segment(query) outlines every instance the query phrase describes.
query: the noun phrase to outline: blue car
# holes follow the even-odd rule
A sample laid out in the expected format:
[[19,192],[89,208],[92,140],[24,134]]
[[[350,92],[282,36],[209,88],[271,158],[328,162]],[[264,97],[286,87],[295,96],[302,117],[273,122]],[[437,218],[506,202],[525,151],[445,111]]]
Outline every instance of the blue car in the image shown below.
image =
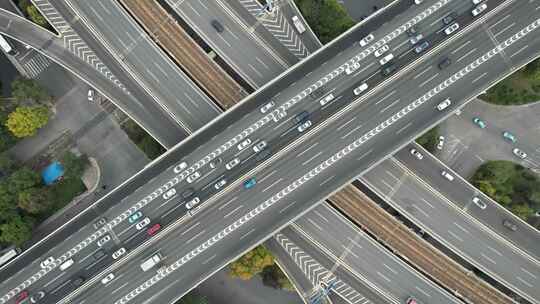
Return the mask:
[[245,181],[244,181],[243,185],[245,189],[249,189],[255,186],[256,185],[256,181],[255,178],[251,178],[249,179]]

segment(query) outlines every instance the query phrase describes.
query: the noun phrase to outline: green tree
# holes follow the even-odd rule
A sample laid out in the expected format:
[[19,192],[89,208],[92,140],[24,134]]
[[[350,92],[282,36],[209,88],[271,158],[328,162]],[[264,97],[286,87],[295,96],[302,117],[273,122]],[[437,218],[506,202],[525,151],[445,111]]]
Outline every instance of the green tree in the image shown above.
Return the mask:
[[22,209],[31,214],[38,214],[50,210],[51,206],[51,200],[48,199],[48,189],[44,187],[39,188],[31,188],[20,192],[18,196],[18,206]]
[[41,179],[40,175],[36,172],[26,167],[22,167],[22,168],[18,170],[11,174],[7,181],[8,190],[11,194],[16,195],[21,192],[28,189],[36,187],[41,185]]
[[6,220],[10,218],[16,210],[17,206],[17,197],[7,189],[9,189],[7,182],[0,182],[0,220]]
[[46,19],[41,14],[35,6],[31,5],[32,6],[28,6],[26,11],[31,20],[37,24],[43,27],[48,28],[48,23]]
[[79,157],[72,153],[73,152],[67,151],[62,157],[60,161],[64,168],[64,178],[81,178],[88,163],[88,159],[84,155]]
[[0,112],[0,153],[6,151],[13,146],[14,146],[17,141],[17,139],[9,130],[5,125],[7,121],[7,116],[4,112]]
[[0,178],[6,177],[12,174],[19,166],[18,162],[11,157],[6,153],[0,153]]
[[9,244],[13,244],[19,246],[27,240],[30,239],[32,230],[34,223],[34,219],[28,216],[14,215],[8,219],[5,223],[0,224],[0,242]]
[[277,264],[273,264],[273,265],[265,267],[261,273],[264,285],[279,289],[277,288],[292,291],[294,288],[292,284]]
[[12,95],[16,100],[21,101],[28,99],[37,102],[42,101],[50,98],[50,96],[46,90],[46,89],[41,86],[38,82],[32,79],[24,78],[19,77],[13,81],[11,85],[12,89]]
[[534,211],[527,205],[523,203],[515,203],[517,204],[513,204],[511,208],[511,212],[515,215],[526,221],[529,217],[533,215]]
[[156,141],[151,137],[147,134],[141,141],[137,143],[137,145],[150,159],[154,159],[158,157],[165,152],[165,149]]
[[435,151],[438,139],[439,134],[439,130],[437,126],[436,126],[425,133],[421,136],[416,139],[416,142],[420,145],[427,150],[432,153]]
[[39,129],[46,125],[49,119],[49,112],[47,108],[43,106],[21,106],[16,108],[16,110],[8,115],[8,118],[6,124],[7,128],[12,132],[14,136],[21,138],[35,135]]
[[295,0],[295,2],[298,6],[304,17],[320,40],[324,44],[332,40],[353,26],[355,23],[342,6],[335,0]]
[[253,249],[237,260],[233,262],[229,265],[229,275],[232,277],[239,278],[243,280],[249,280],[255,275],[261,272],[265,267],[273,264],[274,262],[273,256],[271,255],[270,251],[263,246],[258,246]]

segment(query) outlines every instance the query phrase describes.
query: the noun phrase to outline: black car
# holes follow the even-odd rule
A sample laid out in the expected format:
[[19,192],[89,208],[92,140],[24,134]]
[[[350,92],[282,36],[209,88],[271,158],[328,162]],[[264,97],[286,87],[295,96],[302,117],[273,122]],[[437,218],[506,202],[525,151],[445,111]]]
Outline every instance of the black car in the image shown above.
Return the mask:
[[397,67],[395,66],[396,65],[390,64],[388,65],[382,69],[382,74],[385,76],[387,76],[391,74],[392,73],[397,70]]
[[416,27],[415,26],[411,26],[410,28],[406,30],[406,34],[410,37],[412,37],[416,35],[417,31]]
[[73,284],[78,287],[79,286],[81,286],[85,280],[85,278],[81,276],[77,277],[77,278],[73,280]]
[[450,58],[446,57],[442,59],[438,64],[439,69],[441,69],[442,70],[451,65],[452,62]]
[[216,20],[212,20],[211,22],[212,28],[213,26],[215,30],[220,33],[224,31],[224,27],[223,26],[220,22]]
[[505,219],[503,222],[503,226],[504,226],[509,229],[513,231],[517,231],[518,228],[516,224],[512,221],[508,219]]
[[310,114],[306,111],[302,111],[293,118],[294,122],[297,124],[298,124],[302,123],[308,119]]
[[459,15],[455,12],[453,12],[444,17],[442,19],[443,24],[448,25],[454,21],[458,16]]

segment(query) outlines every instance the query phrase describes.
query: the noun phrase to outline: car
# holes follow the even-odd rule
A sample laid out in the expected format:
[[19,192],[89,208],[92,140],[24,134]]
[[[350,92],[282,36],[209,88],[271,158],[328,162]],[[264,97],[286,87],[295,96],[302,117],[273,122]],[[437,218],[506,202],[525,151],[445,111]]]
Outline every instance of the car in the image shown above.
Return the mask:
[[185,204],[186,209],[190,209],[197,205],[200,201],[199,197],[194,197],[194,198]]
[[186,162],[182,162],[176,166],[175,166],[174,170],[173,168],[174,173],[178,174],[179,173],[186,168],[187,168],[187,164]]
[[146,226],[150,223],[150,221],[149,217],[145,217],[144,219],[136,224],[136,229],[139,230],[143,229]]
[[238,158],[236,158],[230,161],[230,162],[225,165],[227,166],[225,166],[227,170],[230,170],[240,163],[240,159]]
[[265,113],[269,110],[275,106],[275,102],[273,101],[271,101],[267,103],[260,108],[261,113]]
[[155,233],[160,230],[161,226],[159,223],[157,223],[155,224],[147,230],[147,234],[150,236],[155,235],[153,234],[157,234]]
[[517,226],[512,220],[508,219],[504,219],[503,222],[503,226],[513,231],[517,231],[518,227]]
[[483,129],[487,127],[487,125],[484,121],[477,117],[474,117],[473,119],[473,123],[477,125],[479,127]]
[[215,183],[214,186],[215,189],[218,190],[220,189],[227,184],[227,180],[225,179],[221,179],[221,180]]
[[410,151],[410,153],[414,156],[419,160],[422,160],[423,159],[423,155],[417,150],[413,148]]
[[382,76],[387,76],[391,74],[392,73],[397,70],[397,66],[390,64],[382,69],[381,72],[384,75]]
[[472,0],[473,5],[476,5],[484,1],[485,0]]
[[472,202],[476,205],[481,209],[486,209],[487,205],[478,197],[474,196],[476,197],[473,197]]
[[367,83],[363,83],[363,84],[359,86],[353,90],[354,95],[358,96],[359,95],[363,92],[368,89],[368,87]]
[[222,163],[222,159],[221,158],[217,158],[213,160],[209,163],[209,165],[211,169],[215,169],[218,165]]
[[504,131],[502,134],[503,138],[513,143],[516,143],[517,141],[516,137],[511,133],[508,131]]
[[29,294],[30,293],[26,290],[23,290],[16,296],[15,301],[16,304],[21,304],[27,301],[24,301],[28,298]]
[[347,67],[345,71],[347,75],[351,74],[355,71],[361,66],[359,62],[356,62],[351,65]]
[[72,259],[68,259],[62,263],[59,267],[60,272],[61,271],[64,271],[70,267],[74,264],[74,260]]
[[365,46],[374,39],[374,35],[372,34],[370,34],[368,35],[359,41],[360,46],[363,47]]
[[107,219],[104,217],[102,217],[95,221],[93,225],[94,229],[98,229],[107,223]]
[[193,188],[188,188],[182,193],[182,197],[185,199],[189,198],[195,193],[195,189]]
[[320,100],[320,105],[323,106],[329,102],[334,99],[334,95],[331,93],[329,94]]
[[253,150],[256,154],[257,153],[263,150],[267,145],[268,144],[264,141],[260,141],[260,142],[253,146]]
[[294,15],[291,19],[293,23],[293,24],[300,35],[306,31],[306,29],[304,25],[301,20],[300,20],[298,16]]
[[527,154],[518,148],[514,148],[512,152],[513,152],[513,154],[522,159],[525,159],[527,156]]
[[421,304],[418,300],[412,297],[411,297],[407,298],[407,299],[405,303],[408,304]]
[[103,278],[102,278],[101,282],[102,284],[106,284],[112,281],[115,277],[116,276],[112,273],[109,273],[108,275]]
[[134,223],[143,216],[143,213],[140,211],[138,211],[134,213],[130,216],[129,215],[128,222],[130,223]]
[[438,150],[442,150],[444,144],[445,138],[444,136],[439,136],[438,139],[437,148]]
[[256,184],[257,183],[255,178],[251,178],[249,179],[245,181],[244,181],[243,185],[245,189],[249,189],[253,188]]
[[93,89],[89,89],[87,94],[87,98],[89,102],[93,102],[95,98],[95,91]]
[[413,45],[414,45],[420,41],[422,38],[423,40],[423,35],[420,33],[419,32],[416,36],[412,36],[409,40],[409,42]]
[[442,170],[441,173],[441,175],[445,178],[450,181],[453,181],[454,179],[454,177],[449,173],[445,170]]
[[164,195],[163,193],[163,199],[167,200],[168,199],[172,197],[172,196],[176,194],[176,192],[175,188],[173,188],[169,189]]
[[219,33],[223,32],[224,31],[224,27],[223,26],[220,22],[216,20],[212,20],[211,23],[212,27]]
[[439,111],[443,111],[445,109],[449,106],[450,106],[451,102],[452,101],[448,98],[446,99],[445,100],[441,102],[436,106]]
[[111,240],[111,236],[108,234],[106,235],[102,238],[99,240],[98,239],[97,246],[100,247],[104,245],[104,244]]
[[54,258],[51,256],[50,256],[40,263],[41,268],[45,268],[49,265],[54,262]]
[[251,140],[248,138],[247,138],[239,144],[237,145],[237,149],[241,151],[242,150],[251,144]]
[[85,280],[85,278],[81,276],[80,276],[76,278],[72,281],[74,285],[78,287],[78,286],[82,285]]
[[442,59],[438,64],[438,68],[442,70],[446,68],[451,65],[452,62],[450,58],[446,57]]
[[387,54],[386,56],[379,60],[379,63],[382,65],[384,65],[390,61],[394,58],[393,54],[389,53],[391,54]]
[[414,0],[414,3],[418,5],[423,3],[424,0]]
[[430,45],[428,41],[424,41],[420,43],[414,48],[414,49],[417,54],[421,53],[422,52],[427,49]]
[[93,253],[92,256],[94,259],[95,260],[99,260],[106,255],[105,251],[103,249],[99,249]]
[[456,31],[458,28],[459,30],[459,25],[456,21],[456,23],[454,23],[450,25],[445,28],[444,33],[447,35],[449,35]]
[[384,45],[378,49],[374,52],[374,56],[376,57],[380,57],[383,54],[389,50],[389,46],[388,45]]
[[455,12],[451,12],[451,13],[442,18],[442,21],[444,25],[448,25],[454,21],[458,16],[459,15]]
[[297,127],[298,132],[303,132],[309,128],[312,124],[313,123],[309,120],[306,121]]
[[279,110],[280,111],[276,111],[275,114],[272,115],[272,120],[273,118],[274,122],[277,122],[286,116],[288,114],[285,111]]
[[121,256],[126,253],[126,249],[122,247],[122,248],[119,249],[112,254],[112,258],[115,260],[119,258]]
[[474,8],[471,12],[472,16],[474,17],[482,13],[483,11],[487,9],[487,5],[484,3],[482,3]]
[[417,30],[416,26],[412,25],[414,26],[412,26],[405,31],[408,36],[411,37],[415,36],[417,34]]
[[309,112],[305,111],[302,111],[293,118],[294,123],[296,124],[300,124],[307,120],[308,120],[309,116],[310,116]]
[[264,160],[271,155],[271,153],[270,149],[266,148],[265,148],[255,156],[255,160],[258,162],[260,162]]
[[46,294],[45,291],[39,291],[35,293],[30,297],[30,302],[33,303],[38,303],[38,301],[44,298]]
[[192,183],[196,180],[201,176],[199,172],[197,171],[195,172],[189,176],[188,177],[187,179],[186,179],[188,183]]

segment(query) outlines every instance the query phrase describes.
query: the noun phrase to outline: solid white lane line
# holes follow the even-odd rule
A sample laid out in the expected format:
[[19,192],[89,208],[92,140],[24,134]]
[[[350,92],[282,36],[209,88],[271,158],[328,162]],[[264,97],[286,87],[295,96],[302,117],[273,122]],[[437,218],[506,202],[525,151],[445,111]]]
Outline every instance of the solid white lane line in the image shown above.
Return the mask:
[[400,101],[399,97],[398,99],[393,102],[381,110],[379,113],[383,113],[384,112]]
[[205,230],[203,230],[201,231],[188,240],[186,243],[187,244],[191,243],[191,242],[204,233],[205,233]]
[[352,118],[337,128],[338,132],[340,130],[349,124],[353,121],[356,120],[357,117],[356,116]]
[[470,232],[466,229],[460,225],[458,223],[454,222],[454,225],[464,232],[468,234],[470,234]]
[[482,74],[474,79],[473,79],[471,83],[475,83],[476,82],[482,78],[487,75],[487,72],[486,72]]
[[395,132],[396,135],[400,134],[402,132],[409,127],[412,126],[412,122],[409,122],[409,123]]
[[261,192],[265,192],[266,191],[277,184],[283,180],[283,178],[280,178],[273,183],[267,187],[262,190]]
[[315,222],[310,218],[307,218],[307,222],[308,221],[315,227],[321,231],[323,231],[323,229]]
[[307,160],[302,163],[302,166],[304,166],[318,157],[324,152],[322,151],[319,152]]
[[417,74],[413,77],[413,79],[417,79],[418,78],[425,73],[429,71],[432,67],[433,66],[430,66],[428,67],[421,72]]
[[453,51],[451,53],[452,55],[456,53],[460,50],[472,42],[470,40],[466,42],[457,48]]
[[385,100],[391,96],[395,93],[396,93],[396,90],[395,90],[391,92],[390,93],[383,97],[374,104],[376,105]]
[[425,199],[423,198],[421,198],[421,202],[422,200],[425,204],[434,209],[435,207],[429,202]]
[[241,240],[246,237],[250,234],[254,232],[255,230],[255,228],[252,228],[251,230],[244,234],[239,238]]
[[458,240],[462,242],[463,242],[463,239],[450,230],[446,231],[452,236]]
[[303,151],[296,155],[297,158],[301,156],[313,148],[318,145],[318,142],[315,143],[307,148],[308,149],[303,150]]
[[494,260],[488,256],[483,253],[481,253],[481,256],[487,260],[494,264],[496,264],[495,260]]
[[226,218],[237,212],[239,209],[243,208],[243,205],[240,205],[228,213],[224,215],[224,218]]
[[198,222],[194,224],[181,233],[181,236],[185,235],[187,233],[196,227],[200,225],[200,222]]
[[127,282],[125,283],[116,289],[111,292],[111,294],[114,294],[115,293],[126,286],[127,284],[128,286],[129,282]]
[[462,56],[457,59],[456,62],[459,62],[468,56],[473,53],[478,49],[476,48],[475,48],[471,50]]

